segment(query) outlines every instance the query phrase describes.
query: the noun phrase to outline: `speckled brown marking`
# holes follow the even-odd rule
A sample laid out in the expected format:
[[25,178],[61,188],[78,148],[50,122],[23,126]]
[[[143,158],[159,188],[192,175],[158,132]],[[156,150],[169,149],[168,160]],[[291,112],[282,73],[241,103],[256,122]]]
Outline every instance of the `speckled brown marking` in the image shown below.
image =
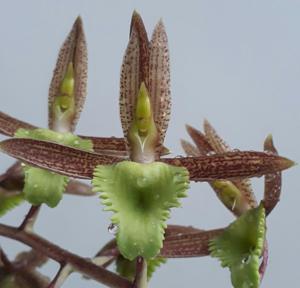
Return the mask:
[[181,145],[187,156],[198,157],[196,156],[201,156],[200,152],[198,151],[197,147],[196,147],[187,141],[185,140],[181,140]]
[[118,157],[127,157],[128,155],[127,149],[124,138],[110,137],[104,137],[84,136],[80,135],[79,137],[83,139],[88,139],[92,141],[93,143],[93,148],[94,152],[101,154],[105,154],[115,155]]
[[37,128],[37,127],[28,123],[21,121],[6,114],[0,111],[0,133],[5,135],[8,136],[14,136],[15,132],[20,128],[29,129],[33,129]]
[[140,83],[139,76],[139,66],[140,68],[139,59],[139,39],[136,31],[134,29],[131,34],[129,42],[124,56],[121,70],[120,89],[120,97],[119,101],[121,122],[125,139],[128,147],[128,142],[127,137],[128,131],[133,120],[135,102],[137,96]]
[[205,119],[204,122],[204,130],[206,138],[208,142],[216,153],[221,153],[228,152],[232,150],[226,142],[218,135],[216,131],[208,121],[208,120]]
[[140,15],[135,11],[134,10],[132,17],[130,28],[130,36],[134,31],[137,33],[139,45],[139,88],[141,84],[140,83],[145,82],[147,88],[148,86],[149,62],[149,43],[147,33],[142,19]]
[[186,125],[186,128],[188,133],[197,147],[200,154],[204,156],[212,152],[215,152],[213,148],[208,141],[205,135],[200,131],[193,127],[189,125]]
[[261,152],[249,151],[240,151],[236,152],[229,152],[222,154],[218,154],[209,156],[197,157],[167,158],[162,158],[160,161],[176,166],[183,166],[190,172],[190,180],[195,181],[209,181],[219,179],[232,179],[241,178],[258,177],[286,169],[294,165],[294,162],[286,158]]
[[170,79],[170,65],[168,43],[167,35],[162,21],[159,21],[155,28],[153,32],[152,37],[149,48],[150,53],[149,64],[149,77],[148,88],[151,98],[152,107],[154,116],[154,120],[156,124],[159,135],[159,143],[158,147],[162,145],[164,140],[170,118],[171,106]]
[[[276,206],[280,199],[281,191],[282,177],[281,172],[277,172],[272,174],[267,174],[265,177],[264,198],[263,202],[265,207],[266,215],[268,215],[273,209]],[[273,154],[278,155],[278,153],[273,143],[273,140],[271,136],[268,136],[265,141],[264,144],[264,149],[266,152],[273,153]]]
[[60,86],[67,69],[69,63],[72,62],[74,67],[75,81],[74,93],[75,99],[75,113],[71,123],[70,124],[70,131],[74,131],[76,125],[85,101],[87,90],[87,47],[81,18],[78,17],[73,25],[72,29],[68,35],[60,50],[49,89],[48,106],[48,116],[49,128],[52,129],[54,123],[52,106],[56,96],[59,96],[59,92]]
[[225,231],[223,229],[218,229],[214,230],[189,233],[184,233],[170,236],[165,238],[163,245],[163,247],[160,252],[160,255],[167,258],[193,257],[206,256],[210,254],[209,249],[209,243],[213,238],[218,236]]
[[[218,154],[227,152],[232,151],[229,145],[218,135],[216,131],[209,122],[205,119],[204,124],[205,135],[198,130],[192,127],[187,125],[187,130],[189,134],[197,146],[197,147],[203,156],[213,152]],[[249,179],[242,179],[240,180],[233,180],[232,182],[240,191],[242,195],[248,204],[251,209],[257,206],[257,202]]]
[[80,150],[50,142],[19,138],[17,139],[11,139],[5,140],[0,143],[0,149],[11,156],[20,160],[28,164],[42,168],[68,176],[79,178],[88,179],[92,178],[94,169],[96,166],[101,164],[106,165],[116,163],[120,161],[120,158],[93,153]]
[[[149,43],[144,25],[140,16],[134,11],[131,23],[130,38],[123,60],[120,85],[120,113],[124,136],[127,139],[127,134],[133,119],[134,109],[139,87],[143,81],[149,92],[151,101],[154,119],[159,136],[156,152],[158,156],[163,149],[162,147],[170,116],[171,103],[170,94],[170,79],[169,56],[167,36],[162,22],[160,21],[155,28],[152,37],[151,42]],[[126,139],[126,144],[128,144]]]

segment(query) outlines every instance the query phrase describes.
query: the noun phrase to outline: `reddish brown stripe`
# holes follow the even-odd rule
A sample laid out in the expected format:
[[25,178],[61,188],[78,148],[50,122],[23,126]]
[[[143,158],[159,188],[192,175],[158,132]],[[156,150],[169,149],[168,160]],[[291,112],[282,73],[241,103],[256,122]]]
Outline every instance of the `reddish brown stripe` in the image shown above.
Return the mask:
[[21,121],[6,114],[0,111],[0,133],[9,136],[14,136],[15,132],[20,128],[29,129],[33,129],[37,128],[37,127],[25,122]]
[[217,229],[215,230],[206,231],[184,234],[175,236],[167,237],[164,242],[163,247],[160,252],[161,256],[169,258],[192,257],[206,256],[209,255],[209,241],[215,237],[221,234],[225,229]]
[[207,181],[219,179],[231,179],[240,178],[257,177],[286,169],[294,165],[294,163],[286,158],[275,155],[269,154],[263,152],[247,151],[243,152],[240,151],[236,152],[230,152],[226,153],[200,157],[190,157],[168,158],[161,159],[161,161],[175,166],[183,166],[187,168],[190,174],[190,180],[195,181]]
[[2,151],[26,163],[53,171],[65,175],[78,178],[83,178],[88,179],[92,178],[94,168],[101,163],[105,165],[120,162],[119,158],[108,156],[98,154],[84,151],[50,142],[18,138],[20,139],[9,139],[1,142],[0,147]]

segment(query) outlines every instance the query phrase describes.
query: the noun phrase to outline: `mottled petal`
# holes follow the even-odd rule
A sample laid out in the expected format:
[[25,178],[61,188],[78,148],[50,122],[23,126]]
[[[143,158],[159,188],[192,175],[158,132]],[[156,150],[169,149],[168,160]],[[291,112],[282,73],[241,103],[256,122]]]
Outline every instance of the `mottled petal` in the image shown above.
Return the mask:
[[231,151],[231,149],[225,142],[217,133],[216,131],[209,122],[205,119],[204,122],[204,129],[206,138],[209,143],[213,149],[216,153],[222,153]]
[[155,122],[158,130],[159,135],[160,145],[162,145],[164,140],[170,118],[171,106],[170,81],[170,65],[168,44],[167,35],[162,21],[159,21],[154,30],[150,44],[149,49],[150,53],[149,64],[149,77],[148,88],[150,95],[154,117]]
[[0,142],[0,150],[28,164],[42,168],[68,176],[79,178],[88,179],[92,178],[94,168],[100,164],[106,165],[116,163],[120,161],[120,158],[93,153],[65,146],[50,142],[28,139],[21,139],[10,139]]
[[[140,80],[140,71],[139,73],[140,65],[140,50],[138,33],[134,28],[131,33],[129,42],[124,56],[121,70],[120,91],[120,97],[119,101],[121,122],[125,139],[127,140],[128,131],[133,120],[134,114],[135,103],[138,93],[141,81]],[[128,141],[127,144],[128,147]]]
[[8,136],[14,136],[15,132],[20,128],[28,129],[32,129],[36,128],[36,127],[30,124],[19,120],[4,113],[0,111],[0,133],[5,135]]
[[119,157],[123,157],[124,158],[128,156],[128,154],[124,138],[108,137],[104,137],[84,136],[80,135],[79,137],[83,139],[88,139],[92,141],[93,145],[93,149],[95,153],[103,154],[108,155]]
[[[266,212],[267,216],[273,209],[276,206],[280,199],[281,190],[282,178],[281,172],[277,172],[272,174],[267,174],[265,177],[264,200],[263,201]],[[266,139],[264,143],[264,150],[269,153],[273,153],[274,155],[278,154],[276,149],[273,143],[273,139],[271,134]]]
[[216,152],[214,150],[214,149],[208,141],[205,135],[200,131],[189,125],[186,125],[186,128],[188,133],[194,142],[198,149],[199,150],[199,154],[204,156],[210,153]]
[[87,91],[86,92],[87,80],[87,47],[81,18],[78,16],[71,30],[61,48],[59,52],[58,58],[50,86],[49,93],[49,128],[51,129],[55,128],[55,121],[53,111],[53,105],[55,102],[56,97],[61,96],[61,85],[62,81],[65,76],[70,63],[73,63],[74,75],[74,98],[75,108],[70,121],[68,129],[70,131],[74,131],[76,125],[83,107]]
[[145,83],[147,87],[147,82],[149,71],[149,43],[147,33],[142,19],[140,15],[135,11],[134,10],[132,17],[130,31],[130,36],[134,30],[137,34],[139,46],[139,87],[142,82],[146,82]]
[[182,139],[181,140],[181,145],[187,156],[192,156],[196,157],[197,156],[201,156],[201,154],[196,147],[187,141]]
[[177,166],[183,166],[187,168],[190,174],[190,180],[195,181],[207,181],[219,179],[231,179],[242,178],[257,177],[268,174],[287,169],[293,166],[294,162],[286,158],[262,152],[248,151],[240,151],[236,152],[230,152],[226,153],[200,157],[189,157],[167,158],[160,159],[163,162]]

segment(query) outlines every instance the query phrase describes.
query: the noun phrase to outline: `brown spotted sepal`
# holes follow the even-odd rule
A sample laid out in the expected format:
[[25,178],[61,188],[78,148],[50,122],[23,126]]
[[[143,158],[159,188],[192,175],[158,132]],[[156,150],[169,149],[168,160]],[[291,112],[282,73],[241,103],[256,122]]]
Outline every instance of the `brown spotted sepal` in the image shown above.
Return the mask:
[[86,98],[87,74],[87,47],[81,18],[78,16],[71,30],[61,48],[59,52],[58,58],[49,90],[49,107],[48,114],[49,128],[59,132],[73,132],[78,120]]
[[169,54],[167,37],[163,23],[159,21],[154,30],[150,43],[142,20],[138,13],[134,12],[132,18],[130,36],[129,42],[123,60],[120,84],[120,113],[122,126],[125,139],[127,139],[127,146],[130,151],[128,137],[128,133],[131,125],[134,119],[135,108],[139,90],[144,81],[146,88],[149,92],[154,121],[159,135],[156,147],[157,158],[162,150],[162,146],[169,121],[171,105],[170,90],[170,79]]

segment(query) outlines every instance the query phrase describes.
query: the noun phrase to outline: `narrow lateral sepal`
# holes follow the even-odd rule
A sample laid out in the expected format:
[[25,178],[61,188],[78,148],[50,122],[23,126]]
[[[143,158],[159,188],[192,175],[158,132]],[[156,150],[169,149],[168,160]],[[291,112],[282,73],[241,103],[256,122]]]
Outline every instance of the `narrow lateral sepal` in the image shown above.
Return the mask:
[[235,288],[258,288],[260,283],[260,276],[259,272],[260,258],[263,252],[266,228],[265,217],[265,210],[262,204],[261,205],[248,211],[227,227],[221,235],[210,241],[210,246],[211,256],[219,259],[221,263],[222,267],[228,267],[231,273],[231,281],[234,287]]
[[124,161],[112,166],[99,166],[95,169],[93,181],[94,191],[101,192],[100,196],[102,203],[106,206],[105,210],[113,211],[112,223],[118,226],[116,237],[118,247],[122,255],[127,259],[132,260],[139,256],[148,259],[155,257],[161,248],[164,237],[165,221],[169,218],[170,208],[180,206],[179,198],[186,196],[186,191],[188,187],[188,173],[186,169],[177,167],[173,167],[160,162],[146,164]]
[[5,153],[27,164],[42,168],[67,176],[84,179],[91,179],[96,166],[101,164],[106,165],[120,162],[120,158],[111,156],[98,154],[51,142],[31,139],[17,138],[9,139],[0,142],[0,150]]
[[231,179],[255,177],[259,177],[268,174],[287,169],[295,165],[293,161],[283,157],[268,153],[252,151],[239,151],[235,152],[229,152],[221,154],[217,154],[208,156],[192,157],[164,158],[161,159],[162,162],[172,165],[185,167],[190,172],[190,180],[195,181],[208,181],[220,179]]
[[14,136],[15,132],[20,128],[28,129],[32,129],[36,128],[36,127],[30,124],[17,119],[11,116],[0,111],[0,133],[5,135],[8,136]]

